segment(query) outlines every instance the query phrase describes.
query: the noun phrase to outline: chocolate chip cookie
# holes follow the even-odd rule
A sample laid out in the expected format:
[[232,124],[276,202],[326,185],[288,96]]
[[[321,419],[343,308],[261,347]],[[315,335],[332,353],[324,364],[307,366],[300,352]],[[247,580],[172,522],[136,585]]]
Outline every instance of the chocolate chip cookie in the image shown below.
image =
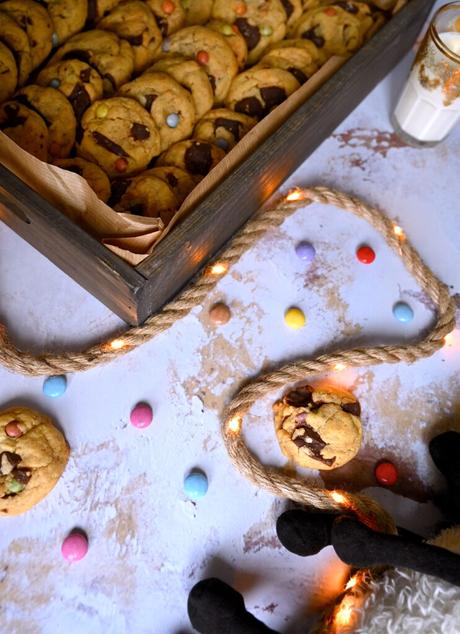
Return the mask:
[[182,55],[195,60],[202,66],[209,78],[214,91],[214,101],[216,105],[221,104],[227,95],[232,80],[238,72],[238,65],[234,54],[225,37],[211,29],[200,26],[192,26],[180,30],[165,41],[162,46],[164,52]]
[[134,99],[123,97],[116,97],[94,102],[83,116],[81,124],[83,132],[82,140],[77,147],[78,155],[98,164],[110,177],[133,174],[147,167],[152,158],[160,154],[160,137],[156,125],[146,110]]
[[250,117],[246,115],[224,108],[209,111],[196,125],[193,134],[194,138],[203,140],[215,144],[226,152],[232,149],[247,132],[257,123],[256,119]]
[[39,74],[36,81],[38,85],[51,87],[57,89],[66,96],[73,108],[78,123],[86,109],[96,100],[102,98],[103,94],[103,81],[99,73],[88,64],[78,60],[71,59],[71,60],[62,61],[44,68]]
[[134,72],[138,74],[144,70],[153,62],[155,55],[161,44],[162,36],[154,16],[148,5],[140,0],[127,0],[120,3],[101,20],[97,23],[97,28],[114,32],[121,38],[127,40],[132,47],[134,55]]
[[81,158],[75,157],[76,158],[60,159],[54,162],[54,165],[77,174],[85,179],[90,187],[103,202],[107,202],[110,196],[111,192],[110,182],[108,177],[104,171],[96,164]]
[[226,106],[232,110],[260,119],[267,115],[270,111],[281,103],[301,85],[293,74],[285,70],[274,68],[259,68],[255,67],[238,75],[233,81],[226,100]]
[[0,5],[2,11],[4,11],[17,22],[26,33],[29,40],[32,68],[35,68],[43,62],[51,51],[52,43],[53,26],[49,15],[46,9],[33,0],[7,0]]
[[16,62],[13,54],[9,48],[0,41],[0,103],[2,103],[10,98],[16,89],[17,85],[18,75]]
[[218,32],[225,37],[225,39],[231,48],[237,60],[239,70],[243,70],[246,65],[248,57],[248,50],[246,42],[235,24],[231,24],[222,20],[213,19],[206,24],[207,27]]
[[104,82],[104,95],[111,95],[121,85],[130,79],[134,68],[134,54],[131,45],[125,40],[120,38],[113,32],[95,29],[72,36],[56,53],[49,62],[50,66],[62,61],[75,59],[85,62],[98,71]]
[[302,0],[281,0],[281,2],[285,11],[287,20],[287,26],[288,28],[298,20],[302,14],[303,11]]
[[0,41],[9,48],[15,59],[18,72],[18,85],[21,86],[26,82],[32,69],[32,59],[29,40],[25,30],[7,13],[1,10],[0,4]]
[[353,395],[341,390],[329,388],[315,388],[305,385],[289,392],[273,406],[276,433],[282,452],[300,466],[314,469],[327,470],[338,468],[351,460],[358,452],[361,444],[362,434],[360,418],[360,405]]
[[318,70],[320,64],[310,54],[306,49],[293,46],[291,47],[275,48],[264,55],[257,65],[258,68],[280,68],[289,72],[302,84]]
[[114,9],[122,0],[88,0],[88,13],[87,24],[90,28],[94,28],[96,23],[104,17]]
[[214,95],[209,79],[205,71],[195,60],[191,60],[179,55],[170,55],[159,60],[151,67],[150,71],[158,71],[167,73],[172,77],[182,86],[190,92],[194,106],[196,118],[202,117],[205,113],[211,109],[213,105]]
[[14,101],[7,101],[0,106],[0,129],[20,147],[42,161],[46,161],[48,154],[48,129],[45,122],[41,116],[34,111],[19,103]]
[[58,46],[64,43],[67,39],[76,34],[84,27],[88,13],[88,4],[87,0],[43,0],[52,21],[53,29],[52,43],[54,47]]
[[195,111],[191,94],[172,77],[164,72],[145,72],[138,78],[124,85],[119,92],[120,96],[129,97],[137,100],[151,116],[159,130],[161,149],[163,151],[173,144],[191,135],[196,118]]
[[164,181],[171,187],[178,201],[179,205],[183,202],[188,195],[193,189],[196,183],[192,176],[184,170],[181,169],[175,166],[165,166],[161,167],[156,167],[150,170],[150,173]]
[[43,87],[32,84],[23,88],[15,95],[14,99],[28,108],[38,113],[44,120],[48,128],[48,154],[51,161],[57,158],[66,158],[70,153],[75,143],[76,127],[76,120],[74,112],[68,100],[59,90],[49,87]]
[[165,38],[181,29],[185,24],[185,12],[180,0],[145,0],[155,16],[159,28],[164,39]]
[[48,417],[40,413],[24,407],[15,407],[0,413],[0,515],[6,517],[22,514],[42,500],[56,485],[66,466],[69,455],[69,448],[62,433],[56,428]]
[[184,170],[196,178],[197,181],[200,180],[210,172],[213,167],[225,156],[225,152],[216,145],[202,141],[192,139],[178,142],[172,146],[157,159],[157,166],[175,166]]

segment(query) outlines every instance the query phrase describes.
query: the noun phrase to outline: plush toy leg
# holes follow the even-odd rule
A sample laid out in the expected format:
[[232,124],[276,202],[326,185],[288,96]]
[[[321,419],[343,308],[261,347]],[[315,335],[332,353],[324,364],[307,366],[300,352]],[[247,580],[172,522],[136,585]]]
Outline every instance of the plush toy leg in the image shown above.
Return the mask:
[[322,549],[331,543],[331,532],[332,524],[338,515],[321,512],[310,512],[300,509],[295,509],[286,511],[278,517],[276,528],[277,534],[280,541],[285,548],[291,552],[300,556],[308,556],[316,554]]
[[338,556],[346,563],[355,567],[364,568],[385,564],[393,566],[407,568],[443,579],[456,586],[460,586],[460,556],[445,549],[425,543],[420,543],[397,536],[376,532],[371,530],[361,523],[353,519],[345,517],[340,517],[333,523],[331,537],[333,546]]
[[215,578],[208,578],[197,583],[190,592],[188,600],[188,614],[193,627],[201,634],[280,634],[264,625],[246,610],[242,595],[225,583]]
[[432,459],[439,471],[443,474],[447,481],[448,487],[448,496],[444,501],[442,509],[446,516],[454,522],[460,524],[460,433],[453,431],[449,431],[437,436],[430,441],[429,448]]

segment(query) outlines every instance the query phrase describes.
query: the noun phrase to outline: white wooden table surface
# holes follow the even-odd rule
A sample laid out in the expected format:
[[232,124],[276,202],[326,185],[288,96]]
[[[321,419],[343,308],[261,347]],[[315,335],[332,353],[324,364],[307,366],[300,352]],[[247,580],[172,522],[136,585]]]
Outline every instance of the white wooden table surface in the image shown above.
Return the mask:
[[[285,503],[253,487],[232,468],[220,438],[219,413],[240,381],[279,360],[354,343],[404,341],[418,335],[434,319],[429,304],[398,261],[368,225],[337,210],[316,205],[299,211],[258,243],[220,283],[207,302],[160,337],[110,365],[69,377],[68,391],[61,399],[49,400],[42,393],[42,379],[14,375],[0,368],[0,406],[22,402],[51,414],[64,429],[72,451],[66,471],[50,497],[23,516],[0,520],[0,633],[5,634],[190,634],[185,602],[191,586],[204,576],[217,575],[244,591],[248,607],[267,624],[288,634],[305,632],[313,609],[317,609],[340,589],[344,571],[329,548],[315,558],[299,559],[281,549],[274,532],[274,522]],[[420,150],[401,146],[391,129],[388,116],[404,80],[411,54],[348,118],[291,178],[288,185],[327,184],[364,197],[401,224],[428,264],[451,287],[460,308],[460,129],[437,148]],[[364,449],[371,456],[391,455],[401,470],[403,487],[418,501],[375,488],[370,491],[395,513],[400,524],[428,534],[439,516],[428,500],[441,483],[429,461],[426,441],[441,429],[460,428],[460,332],[440,352],[413,366],[400,365],[342,372],[335,380],[354,390],[363,405]],[[44,347],[93,342],[121,326],[117,318],[5,226],[0,224],[0,316],[20,344]],[[256,406],[247,424],[248,441],[264,461],[284,465],[272,430],[271,405],[277,394]],[[70,566],[60,556],[61,541],[75,525],[88,531],[90,551],[83,561]],[[184,498],[182,480],[192,466],[204,469],[209,477],[209,494],[195,505]],[[151,402],[155,412],[154,424],[139,432],[127,422],[131,407],[141,399]],[[226,326],[211,327],[207,319],[207,307],[219,299],[229,303],[234,316]],[[304,329],[290,332],[283,323],[283,312],[291,305],[302,307],[309,321]],[[309,268],[293,252],[300,239],[312,240],[319,254]],[[392,315],[392,305],[401,298],[416,312],[413,322],[401,325]],[[359,243],[369,242],[378,254],[374,264],[364,267],[353,255]],[[367,462],[367,476],[371,479],[373,460]]]

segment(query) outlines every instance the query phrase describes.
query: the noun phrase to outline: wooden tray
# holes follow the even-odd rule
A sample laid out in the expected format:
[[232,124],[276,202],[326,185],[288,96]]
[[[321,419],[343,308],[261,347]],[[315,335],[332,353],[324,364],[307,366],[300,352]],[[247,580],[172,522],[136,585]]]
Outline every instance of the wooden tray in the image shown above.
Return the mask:
[[[429,13],[434,0],[412,0],[350,59],[241,164],[196,207],[158,246],[151,255],[134,269],[73,223],[0,164],[0,219],[122,318],[130,324],[141,323],[176,294],[186,283],[224,244],[238,229],[365,97],[403,57],[413,44]],[[283,155],[283,161],[276,160]]]

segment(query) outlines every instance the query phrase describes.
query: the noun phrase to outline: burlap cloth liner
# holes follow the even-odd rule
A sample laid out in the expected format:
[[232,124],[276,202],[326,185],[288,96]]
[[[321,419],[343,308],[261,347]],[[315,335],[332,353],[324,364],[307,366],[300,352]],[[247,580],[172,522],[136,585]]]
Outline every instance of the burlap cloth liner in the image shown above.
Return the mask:
[[30,376],[58,374],[85,370],[110,361],[130,351],[164,331],[203,302],[222,276],[267,230],[278,226],[297,209],[306,207],[314,202],[336,206],[352,213],[368,222],[383,235],[389,247],[397,254],[436,307],[436,322],[428,334],[420,341],[401,346],[391,345],[343,350],[310,359],[300,359],[261,375],[247,383],[231,400],[223,418],[223,438],[230,457],[236,468],[252,482],[277,496],[288,498],[308,506],[329,511],[339,510],[355,514],[369,526],[391,532],[396,531],[393,519],[379,504],[364,495],[321,489],[302,478],[289,476],[277,469],[265,466],[249,451],[241,434],[244,416],[258,399],[286,385],[326,371],[333,371],[336,364],[343,363],[349,366],[367,366],[385,363],[412,362],[431,355],[444,345],[444,337],[455,328],[455,307],[447,288],[423,262],[400,228],[379,211],[355,197],[323,187],[318,186],[296,191],[270,209],[262,210],[242,228],[218,258],[219,267],[210,266],[179,295],[156,314],[152,315],[143,325],[130,328],[120,334],[115,346],[113,340],[92,346],[81,352],[44,353],[36,356],[20,350],[8,339],[6,328],[0,325],[0,362],[9,370]]

